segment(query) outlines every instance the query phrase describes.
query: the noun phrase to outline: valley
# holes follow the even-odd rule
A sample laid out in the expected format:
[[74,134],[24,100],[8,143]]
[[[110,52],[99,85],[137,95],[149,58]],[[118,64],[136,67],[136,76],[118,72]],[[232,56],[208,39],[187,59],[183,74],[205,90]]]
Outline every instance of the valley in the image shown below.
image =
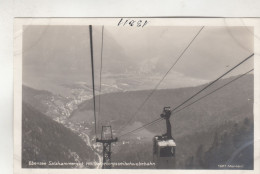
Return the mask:
[[[230,153],[240,148],[240,145],[252,140],[253,114],[253,75],[248,75],[243,78],[215,94],[191,106],[177,114],[173,114],[171,120],[173,128],[172,133],[177,143],[177,149],[176,154],[178,159],[177,168],[217,168],[218,161],[212,161],[210,164],[210,160],[215,153],[223,153],[227,148],[231,148]],[[132,115],[148,94],[149,90],[128,91],[128,90],[109,92],[101,94],[101,107],[97,106],[98,125],[98,136],[100,136],[100,130],[102,125],[112,125],[113,131],[113,136],[116,137],[124,133],[139,127],[159,117],[164,106],[175,106],[177,105],[203,87],[201,86],[172,89],[163,89],[157,90],[143,108],[136,115]],[[89,93],[85,84],[80,84],[81,88],[73,86],[73,93],[76,97],[65,97],[45,91],[38,91],[27,87],[23,87],[23,100],[52,119],[68,128],[79,136],[85,143],[97,156],[97,162],[102,162],[102,145],[95,142],[93,111],[93,102]],[[112,144],[112,162],[152,162],[152,140],[153,136],[165,133],[165,122],[158,123],[126,137],[120,137],[118,142]],[[225,133],[235,135],[238,129],[241,133],[242,137],[235,136],[233,141],[228,144],[224,144],[220,142],[229,140],[225,137]],[[220,80],[212,90],[235,77]],[[241,154],[247,152],[247,159],[253,154],[250,148]],[[198,151],[201,151],[202,156],[198,156]],[[206,91],[200,95],[205,95],[208,91]],[[250,169],[253,166],[245,166]],[[218,139],[214,138],[217,133]],[[220,145],[216,146],[218,140]],[[222,150],[216,151],[217,148]],[[238,126],[234,129],[234,125]],[[226,161],[229,158],[225,157]]]

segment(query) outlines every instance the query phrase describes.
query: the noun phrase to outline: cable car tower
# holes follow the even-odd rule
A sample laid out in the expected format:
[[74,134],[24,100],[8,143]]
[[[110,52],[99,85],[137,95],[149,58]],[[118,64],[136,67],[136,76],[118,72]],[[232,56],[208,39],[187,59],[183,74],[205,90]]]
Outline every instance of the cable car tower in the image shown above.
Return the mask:
[[153,140],[153,157],[154,161],[156,164],[156,168],[161,169],[170,169],[175,168],[175,151],[176,145],[175,141],[172,136],[171,131],[171,125],[170,121],[171,111],[170,107],[164,107],[162,114],[160,115],[161,117],[162,118],[166,120],[166,133],[161,136],[155,136]]
[[103,144],[103,162],[102,169],[111,169],[112,165],[111,164],[111,153],[112,155],[111,148],[111,143],[113,142],[117,142],[118,140],[118,138],[113,138],[112,130],[111,126],[102,126],[101,139],[96,138],[96,142],[99,142]]

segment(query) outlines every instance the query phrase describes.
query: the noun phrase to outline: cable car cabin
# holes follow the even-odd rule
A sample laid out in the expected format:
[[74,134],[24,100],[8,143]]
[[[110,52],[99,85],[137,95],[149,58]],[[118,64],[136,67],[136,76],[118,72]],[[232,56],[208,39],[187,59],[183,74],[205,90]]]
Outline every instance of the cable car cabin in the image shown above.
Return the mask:
[[153,141],[153,157],[154,161],[156,164],[156,168],[161,169],[171,169],[175,168],[175,152],[176,144],[174,140],[175,139],[165,139],[161,136],[155,136]]

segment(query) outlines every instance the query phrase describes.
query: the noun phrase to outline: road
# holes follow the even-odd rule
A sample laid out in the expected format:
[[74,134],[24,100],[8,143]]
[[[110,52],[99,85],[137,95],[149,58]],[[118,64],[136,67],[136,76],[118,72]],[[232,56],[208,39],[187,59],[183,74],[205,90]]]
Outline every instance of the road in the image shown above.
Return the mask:
[[95,152],[95,153],[98,157],[98,163],[97,161],[98,165],[96,167],[96,169],[101,169],[102,167],[102,163],[103,159],[102,161],[102,156],[96,151],[91,143],[89,136],[84,132],[81,133],[85,136],[83,137],[85,137],[84,140],[89,147],[90,147],[93,152]]

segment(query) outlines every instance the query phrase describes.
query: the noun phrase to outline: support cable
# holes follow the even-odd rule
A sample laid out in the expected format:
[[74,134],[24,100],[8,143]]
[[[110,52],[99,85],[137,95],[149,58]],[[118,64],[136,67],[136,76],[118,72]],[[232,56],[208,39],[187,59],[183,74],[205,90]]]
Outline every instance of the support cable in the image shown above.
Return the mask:
[[145,104],[154,93],[160,85],[165,78],[173,68],[178,62],[190,46],[200,33],[203,30],[204,26],[200,28],[200,29],[190,42],[187,46],[182,52],[176,60],[165,74],[162,78],[156,85],[153,90],[152,90],[141,104],[130,118],[130,120],[123,126],[119,128],[118,132],[119,132],[124,128],[135,118],[137,114],[140,110]]
[[[100,62],[101,60],[100,71],[100,75],[99,73],[100,77],[99,82],[100,85],[99,90],[99,100],[98,98],[99,102],[99,107],[98,116],[100,119],[101,113],[101,94],[102,82],[101,84],[102,80],[102,75],[103,61],[103,40],[104,30],[104,26],[102,26],[102,34],[101,49],[101,58]],[[98,122],[98,118],[97,121]],[[98,123],[96,124],[98,125]]]
[[209,93],[196,100],[188,105],[187,105],[184,107],[178,110],[177,111],[172,113],[172,114],[176,114],[186,108],[190,106],[204,98],[205,98],[215,92],[223,88],[233,82],[241,78],[247,74],[253,71],[255,69],[252,69],[243,74],[237,77],[225,84],[216,89]]
[[94,110],[94,114],[95,130],[95,136],[97,136],[96,119],[96,108],[95,93],[95,88],[94,73],[94,67],[93,52],[93,46],[92,31],[92,25],[89,25],[90,41],[90,46],[91,58],[91,62],[92,76],[92,80],[93,96]]
[[170,111],[174,112],[172,111],[174,111],[189,101],[199,94],[206,89],[215,83],[223,77],[232,71],[245,62],[254,56],[254,53],[252,54],[239,63],[229,70],[223,74],[215,80],[210,83],[203,88],[192,96],[179,105]]
[[143,128],[151,125],[156,123],[157,122],[161,121],[162,119],[163,121],[163,118],[159,118],[155,120],[142,126],[131,131],[123,134],[119,136],[118,137],[118,138],[132,133],[142,129]]
[[[214,93],[228,85],[237,80],[241,78],[247,74],[253,71],[255,69],[252,69],[250,70],[245,73],[243,73],[243,74],[228,82],[221,86],[209,93],[205,95],[198,99],[186,106],[181,109],[177,110],[177,111],[172,113],[172,114],[176,114],[181,111],[190,106],[201,100]],[[147,126],[149,126],[153,124],[162,120],[162,118],[159,118],[155,120],[142,126],[138,128],[128,132],[119,136],[120,137],[130,134],[132,134],[132,133],[140,130]],[[247,60],[253,56],[250,56],[241,62],[236,66],[234,67],[237,67],[243,63]],[[232,70],[234,69],[236,68],[232,68]],[[205,87],[204,91],[206,89]],[[175,108],[174,110],[176,110]]]

